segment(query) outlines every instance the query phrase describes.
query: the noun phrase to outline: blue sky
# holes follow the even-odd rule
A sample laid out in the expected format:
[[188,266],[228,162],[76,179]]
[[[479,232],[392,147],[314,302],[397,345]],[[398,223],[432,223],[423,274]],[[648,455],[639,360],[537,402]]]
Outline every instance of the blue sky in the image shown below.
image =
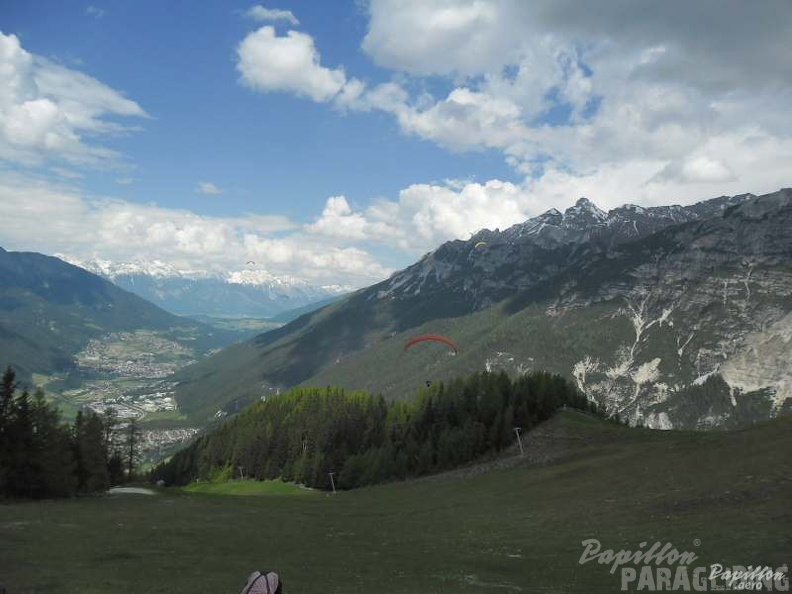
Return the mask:
[[788,184],[792,153],[792,52],[780,39],[792,38],[792,7],[785,1],[684,3],[606,2],[590,15],[572,0],[453,0],[287,1],[262,4],[223,2],[49,2],[9,0],[0,5],[0,139],[0,246],[114,261],[159,260],[182,270],[231,270],[255,259],[262,275],[293,276],[318,284],[358,286],[376,282],[447,240],[466,237],[482,227],[503,228],[553,207],[563,209],[585,195],[600,205],[688,203],[723,194],[772,191]]

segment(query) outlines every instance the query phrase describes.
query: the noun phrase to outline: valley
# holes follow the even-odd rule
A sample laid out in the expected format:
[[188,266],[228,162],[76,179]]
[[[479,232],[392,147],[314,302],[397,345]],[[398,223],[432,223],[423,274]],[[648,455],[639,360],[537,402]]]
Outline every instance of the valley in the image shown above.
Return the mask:
[[792,42],[792,0],[745,1],[377,0],[262,2],[71,2],[0,0],[0,594],[312,594],[597,594],[667,592],[789,592],[792,553]]
[[[4,358],[11,361],[72,419],[81,406],[100,412],[112,407],[125,420],[135,419],[145,428],[148,460],[252,402],[298,385],[340,385],[382,394],[389,399],[411,399],[419,386],[480,370],[503,370],[513,377],[544,369],[567,377],[609,414],[655,428],[715,429],[745,426],[785,414],[791,409],[789,311],[792,304],[790,191],[784,190],[764,196],[745,195],[713,199],[686,207],[620,207],[606,213],[584,198],[564,213],[551,211],[503,231],[482,230],[466,241],[451,241],[382,282],[339,299],[318,293],[310,297],[305,286],[263,278],[272,284],[256,293],[254,271],[223,279],[191,277],[159,265],[98,266],[105,279],[51,257],[0,252],[10,273],[5,283],[6,310],[0,312]],[[318,300],[268,319],[234,315],[254,294],[259,307],[277,286]],[[418,333],[447,334],[461,346],[457,355],[432,346],[404,351],[404,342]],[[214,310],[188,318],[171,315],[108,282],[110,278],[144,294],[158,295],[178,311]],[[16,261],[53,277],[45,286],[21,273]],[[217,313],[224,295],[234,295],[230,309]],[[273,293],[278,307],[291,300]],[[27,342],[11,337],[28,333]]]
[[176,370],[195,361],[199,353],[154,331],[139,330],[134,332],[115,333],[92,340],[75,356],[77,368],[68,374],[34,374],[32,380],[61,411],[66,419],[72,420],[80,409],[88,409],[100,414],[113,413],[121,423],[120,430],[130,421],[135,420],[141,427],[141,456],[145,463],[156,461],[165,453],[189,440],[199,431],[199,427],[189,425],[184,415],[179,412],[174,396],[175,383],[165,379]]

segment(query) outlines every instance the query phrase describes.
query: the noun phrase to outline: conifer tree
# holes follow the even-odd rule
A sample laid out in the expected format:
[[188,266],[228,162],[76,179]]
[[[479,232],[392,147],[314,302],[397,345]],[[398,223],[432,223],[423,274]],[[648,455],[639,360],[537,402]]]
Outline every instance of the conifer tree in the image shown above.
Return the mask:
[[75,464],[71,444],[71,433],[69,427],[62,423],[57,409],[45,401],[44,392],[38,388],[34,394],[32,409],[32,418],[34,430],[35,451],[38,458],[36,465],[41,473],[41,479],[38,483],[40,490],[34,497],[66,497],[72,495],[76,489]]
[[110,485],[108,466],[107,451],[105,447],[105,425],[101,417],[92,411],[85,413],[80,411],[75,422],[74,430],[75,450],[77,461],[77,475],[78,489],[82,492],[91,493],[95,492],[106,491]]
[[4,372],[0,386],[0,497],[7,492],[7,484],[9,467],[12,450],[12,441],[10,433],[9,435],[14,394],[16,388],[15,373],[10,365]]
[[141,443],[141,431],[136,419],[132,419],[127,426],[125,450],[126,460],[127,479],[132,481],[136,469],[140,459]]

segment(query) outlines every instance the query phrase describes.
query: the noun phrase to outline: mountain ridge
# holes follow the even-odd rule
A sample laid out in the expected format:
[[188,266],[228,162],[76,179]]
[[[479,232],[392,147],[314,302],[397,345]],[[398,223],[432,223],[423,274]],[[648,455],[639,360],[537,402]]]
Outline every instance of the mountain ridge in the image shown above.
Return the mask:
[[[198,365],[202,377],[213,376],[214,390],[227,381],[227,400],[211,411],[232,412],[246,401],[295,384],[341,384],[353,389],[371,389],[399,399],[418,381],[440,380],[477,369],[502,367],[513,373],[542,368],[575,378],[581,388],[610,411],[658,427],[704,428],[727,425],[735,418],[756,420],[778,414],[789,404],[785,387],[792,369],[779,363],[764,382],[746,380],[746,363],[738,364],[752,340],[759,341],[775,360],[789,353],[789,344],[783,340],[792,292],[792,254],[790,189],[759,197],[750,194],[712,199],[689,207],[620,207],[604,217],[580,200],[564,228],[564,213],[549,213],[502,231],[481,231],[466,241],[449,241],[392,277],[238,347],[227,371],[210,360]],[[424,348],[406,358],[399,347],[413,332],[451,333],[463,346],[457,358]],[[176,397],[193,413],[211,406],[185,369]],[[746,300],[723,300],[723,287],[747,287],[753,297]],[[706,384],[706,375],[715,376],[722,367],[734,384]],[[593,211],[587,227],[570,232],[583,210]],[[763,326],[776,334],[751,339]],[[773,239],[763,240],[768,220],[772,226]],[[682,331],[699,325],[694,337]],[[720,407],[728,411],[719,417],[711,412]],[[724,340],[734,340],[735,348],[723,347]],[[685,396],[690,389],[699,396]]]
[[337,285],[316,286],[296,277],[274,275],[264,270],[251,268],[219,272],[213,271],[180,270],[168,263],[158,260],[149,261],[115,262],[101,259],[83,260],[60,254],[62,259],[96,274],[174,314],[188,316],[243,317],[271,318],[348,292],[349,288]]

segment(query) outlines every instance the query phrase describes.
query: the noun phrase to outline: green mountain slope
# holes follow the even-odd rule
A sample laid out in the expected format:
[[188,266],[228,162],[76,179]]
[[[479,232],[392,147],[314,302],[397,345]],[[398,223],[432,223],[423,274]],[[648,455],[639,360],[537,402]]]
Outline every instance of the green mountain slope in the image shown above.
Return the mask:
[[[483,232],[467,241],[449,242],[414,265],[384,281],[238,347],[232,355],[218,355],[180,373],[177,397],[183,409],[198,419],[237,409],[240,404],[296,384],[336,385],[382,393],[389,398],[410,398],[418,385],[483,369],[504,369],[514,374],[543,369],[567,376],[609,412],[657,427],[710,428],[745,424],[784,413],[792,408],[792,231],[792,191],[784,190],[763,197],[747,196],[699,205],[682,216],[641,212],[647,233],[627,235],[629,209],[605,215],[588,204],[501,232]],[[427,332],[448,335],[461,347],[456,356],[444,345],[425,343],[404,351],[409,336]],[[699,390],[711,376],[717,384]],[[718,377],[728,386],[718,390]]]

